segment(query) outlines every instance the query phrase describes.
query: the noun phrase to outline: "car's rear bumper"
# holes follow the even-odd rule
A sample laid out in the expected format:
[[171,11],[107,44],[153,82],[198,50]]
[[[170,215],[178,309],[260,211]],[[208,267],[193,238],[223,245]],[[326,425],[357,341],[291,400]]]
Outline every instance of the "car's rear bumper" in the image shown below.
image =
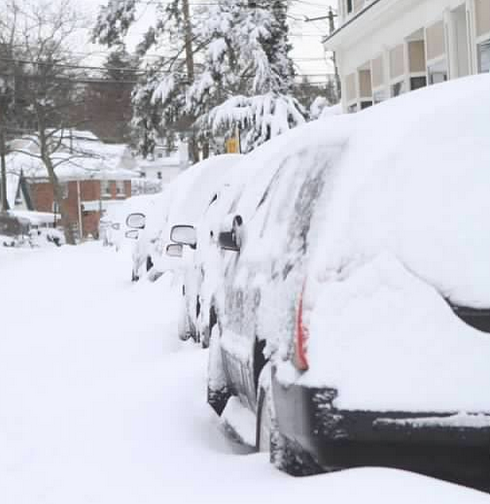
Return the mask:
[[[490,491],[490,423],[478,427],[458,424],[447,420],[453,414],[400,412],[352,411],[335,409],[333,402],[338,392],[333,389],[318,389],[295,385],[285,386],[273,377],[273,394],[278,426],[281,434],[311,454],[325,468],[372,466],[386,466],[410,470],[436,476],[482,488],[487,484]],[[435,416],[446,421],[447,425],[438,425]],[[432,421],[426,422],[427,417]]]

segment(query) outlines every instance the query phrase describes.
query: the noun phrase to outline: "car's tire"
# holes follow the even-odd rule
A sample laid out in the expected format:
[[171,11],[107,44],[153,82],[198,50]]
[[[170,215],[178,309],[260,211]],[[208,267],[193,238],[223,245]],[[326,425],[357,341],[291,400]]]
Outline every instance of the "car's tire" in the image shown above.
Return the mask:
[[189,326],[189,322],[187,314],[185,310],[181,310],[183,311],[179,317],[178,324],[178,336],[180,340],[185,341],[189,340],[191,337],[191,332]]
[[231,395],[227,382],[223,367],[220,341],[220,335],[218,329],[218,324],[216,324],[211,334],[209,345],[208,377],[207,396],[207,402],[215,411],[220,417],[228,401]]
[[259,452],[271,452],[273,425],[275,415],[271,389],[271,371],[270,364],[266,364],[261,371],[258,381],[258,395],[256,423],[256,450]]
[[208,348],[210,344],[211,335],[213,330],[217,323],[217,313],[213,305],[210,309],[208,323],[202,332],[201,339],[201,344],[204,349]]
[[323,472],[320,466],[311,455],[299,446],[298,444],[291,441],[281,433],[279,429],[272,395],[271,372],[271,366],[268,362],[264,367],[259,377],[258,394],[257,420],[256,427],[256,447],[257,451],[270,451],[270,462],[281,470],[293,476],[304,476],[316,474]]
[[132,276],[131,281],[133,282],[137,282],[139,281],[139,277],[137,273],[136,273],[133,268],[132,271]]

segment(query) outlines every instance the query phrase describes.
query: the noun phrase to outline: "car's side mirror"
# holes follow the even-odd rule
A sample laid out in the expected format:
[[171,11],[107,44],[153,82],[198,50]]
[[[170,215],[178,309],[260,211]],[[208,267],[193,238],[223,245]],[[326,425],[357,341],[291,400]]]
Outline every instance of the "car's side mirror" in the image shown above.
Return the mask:
[[132,229],[134,230],[130,230],[125,233],[126,238],[130,239],[137,240],[139,236],[139,231],[136,229]]
[[175,243],[177,244],[169,244],[166,248],[166,252],[167,256],[172,257],[181,258],[183,255],[183,244],[179,244]]
[[243,218],[239,215],[238,215],[233,218],[232,227],[230,231],[223,231],[219,233],[219,239],[218,237],[219,244],[221,249],[239,252],[242,244],[241,242]]
[[193,226],[187,225],[177,225],[172,227],[170,235],[171,240],[178,244],[182,245],[186,245],[194,249],[196,248],[197,244],[197,235],[196,230]]
[[140,213],[132,213],[127,216],[126,223],[127,227],[129,227],[135,229],[144,229],[146,224],[146,217],[144,214]]

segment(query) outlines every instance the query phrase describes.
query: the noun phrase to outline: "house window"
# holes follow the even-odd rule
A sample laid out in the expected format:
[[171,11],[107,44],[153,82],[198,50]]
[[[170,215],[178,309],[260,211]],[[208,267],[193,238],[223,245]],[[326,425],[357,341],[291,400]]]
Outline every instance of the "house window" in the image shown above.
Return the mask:
[[385,92],[384,90],[378,90],[373,93],[373,103],[376,104],[383,102],[386,99]]
[[161,152],[157,154],[158,159],[159,158],[163,158],[163,152],[162,154]]
[[101,183],[101,195],[104,197],[109,197],[111,196],[110,181],[108,180],[102,180]]
[[413,91],[427,86],[427,80],[425,76],[420,76],[418,77],[411,77],[410,80],[410,85],[411,91]]
[[157,177],[158,179],[162,179],[162,172],[160,171],[157,172]]
[[363,110],[372,106],[373,104],[374,103],[370,100],[362,100],[360,106],[361,110]]
[[428,70],[429,78],[429,84],[431,85],[440,83],[448,81],[448,74],[446,62],[445,60],[440,62],[433,65],[429,66]]
[[352,13],[353,9],[353,0],[346,0],[347,12],[348,14]]
[[490,40],[485,42],[478,45],[479,67],[479,73],[485,73],[490,72]]
[[392,96],[395,97],[399,96],[405,93],[406,92],[405,83],[403,80],[392,85],[391,88],[392,92]]
[[125,194],[125,184],[124,180],[117,180],[116,183],[116,194],[118,197],[126,195]]

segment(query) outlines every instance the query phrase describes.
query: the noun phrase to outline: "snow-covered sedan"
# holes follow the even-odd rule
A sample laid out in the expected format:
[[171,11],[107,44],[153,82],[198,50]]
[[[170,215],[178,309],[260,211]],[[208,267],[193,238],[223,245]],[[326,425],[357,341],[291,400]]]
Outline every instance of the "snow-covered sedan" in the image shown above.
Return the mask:
[[166,247],[170,255],[176,254],[172,243],[185,247],[179,271],[182,284],[182,308],[179,320],[179,337],[184,340],[191,338],[201,342],[201,333],[198,322],[201,317],[201,308],[205,302],[202,293],[201,286],[204,280],[203,258],[207,256],[209,242],[214,243],[209,226],[216,207],[227,192],[235,179],[240,178],[240,174],[235,168],[241,159],[241,155],[231,154],[226,154],[210,158],[193,166],[177,180],[178,186],[171,191],[177,194],[170,206],[168,221],[170,247]]
[[210,344],[208,403],[226,417],[243,408],[242,419],[253,418],[256,448],[271,451],[271,459],[288,473],[301,474],[346,467],[382,465],[408,469],[477,486],[490,486],[490,256],[490,141],[490,76],[484,75],[435,86],[387,102],[355,115],[341,116],[303,126],[259,148],[242,161],[255,169],[233,212],[224,219],[219,237],[223,267],[211,308],[217,313]]

